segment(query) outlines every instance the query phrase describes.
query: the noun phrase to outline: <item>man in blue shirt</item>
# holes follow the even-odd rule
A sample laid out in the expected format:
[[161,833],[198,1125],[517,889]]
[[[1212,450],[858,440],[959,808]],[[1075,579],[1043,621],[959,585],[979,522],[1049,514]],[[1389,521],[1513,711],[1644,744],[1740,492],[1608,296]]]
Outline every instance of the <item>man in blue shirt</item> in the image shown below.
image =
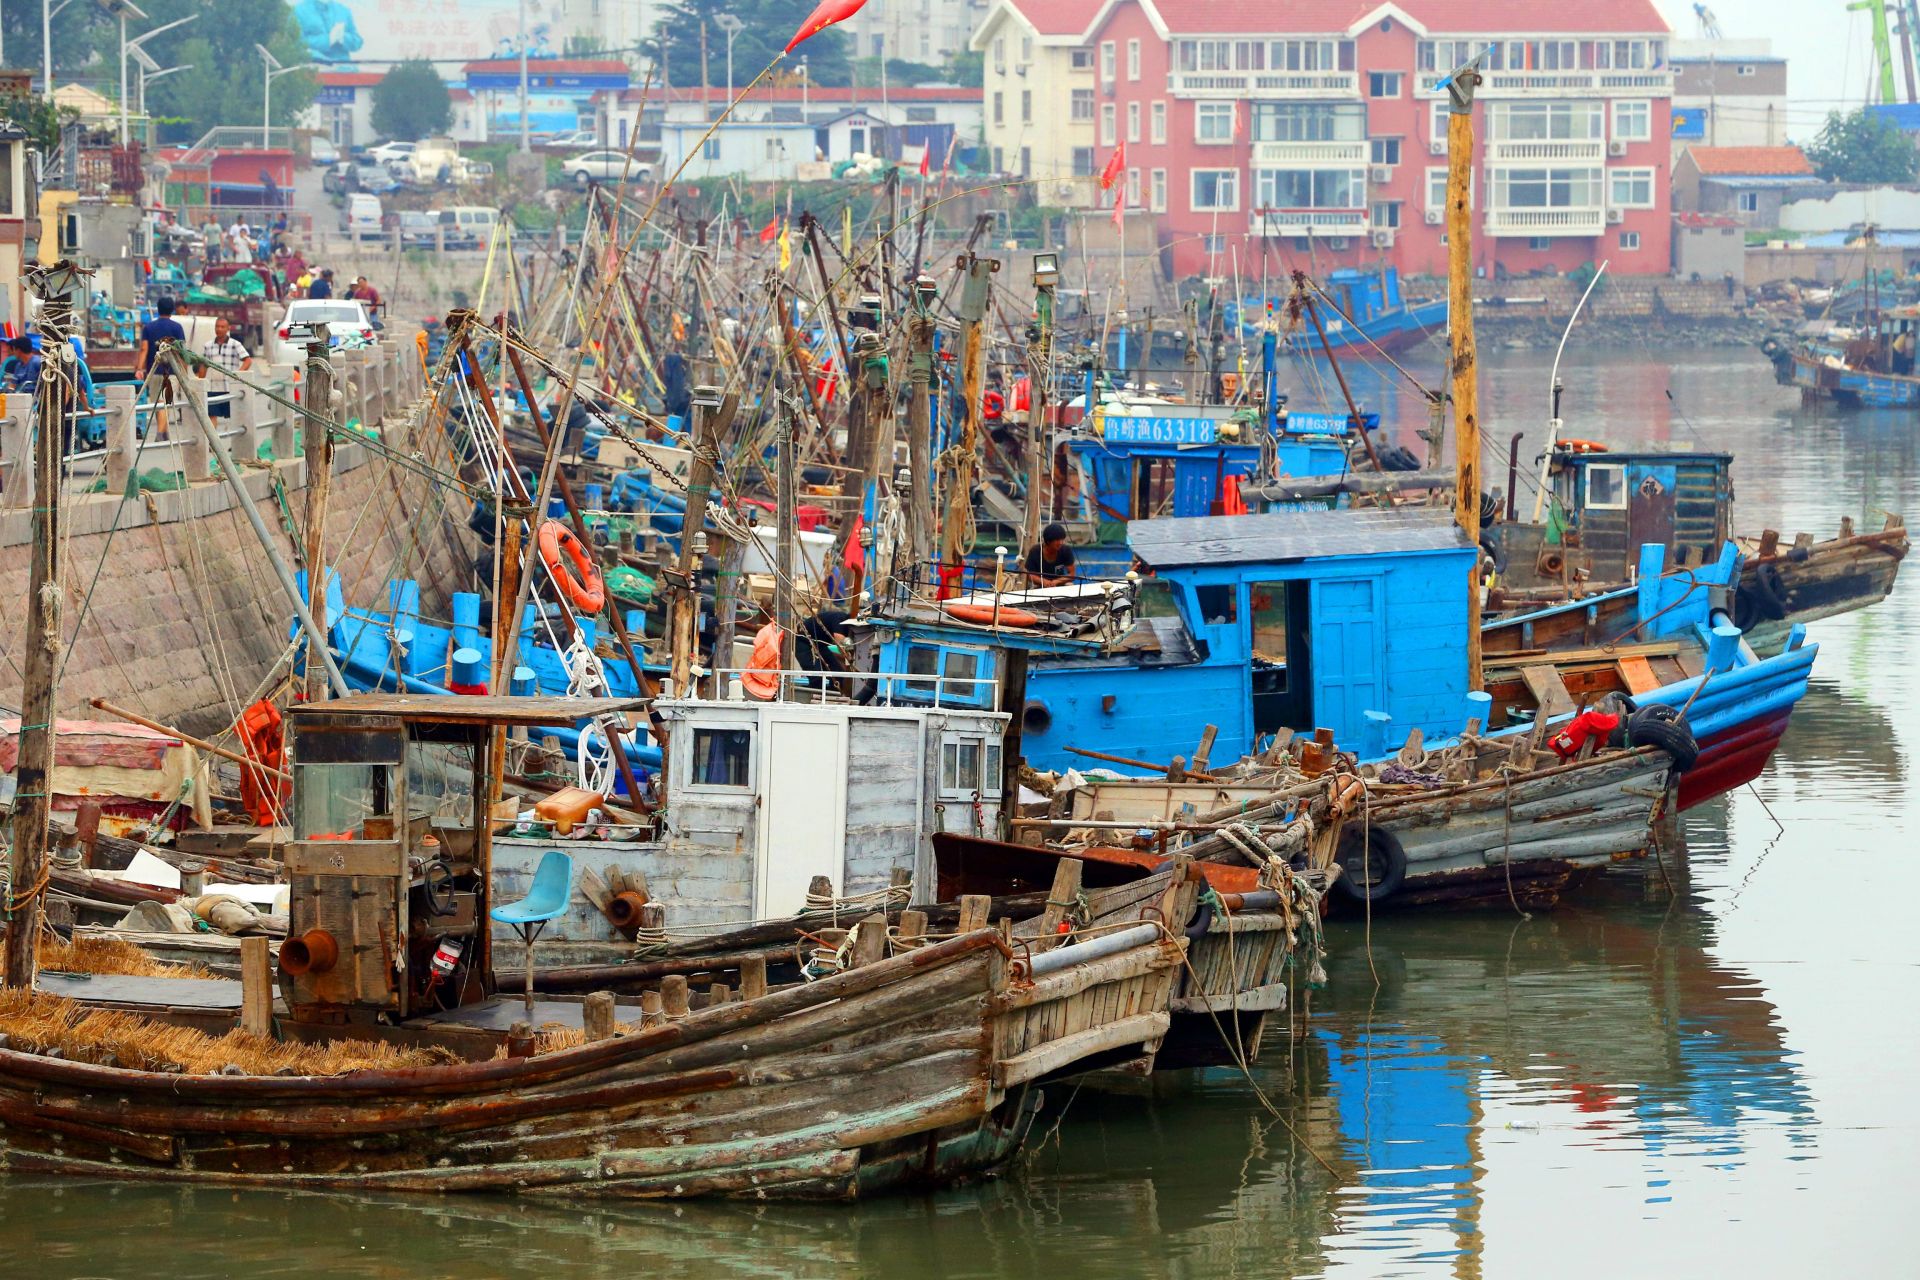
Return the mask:
[[333,269],[324,269],[314,276],[310,282],[307,295],[309,299],[329,299],[333,297]]
[[[173,317],[176,304],[171,296],[161,296],[156,305],[157,317],[143,324],[135,371],[136,382],[143,382],[158,362],[161,344],[168,341],[185,342],[185,330]],[[151,418],[149,437],[153,439],[165,438],[168,432],[164,409],[155,407]],[[174,374],[169,371],[161,377],[156,406],[172,402],[175,385]]]
[[45,362],[29,337],[19,336],[8,340],[12,355],[5,386],[7,391],[34,394]]

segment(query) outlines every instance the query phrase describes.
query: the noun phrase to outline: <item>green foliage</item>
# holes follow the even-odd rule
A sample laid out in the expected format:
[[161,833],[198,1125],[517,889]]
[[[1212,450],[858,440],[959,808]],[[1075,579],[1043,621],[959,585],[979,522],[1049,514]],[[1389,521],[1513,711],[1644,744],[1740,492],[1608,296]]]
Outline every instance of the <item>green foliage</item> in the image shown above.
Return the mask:
[[961,48],[950,56],[945,67],[945,79],[952,84],[968,87],[979,88],[984,85],[984,53]]
[[385,138],[413,141],[444,133],[451,124],[451,101],[446,83],[430,63],[424,60],[412,60],[395,65],[373,89],[370,120],[376,133]]
[[[51,22],[56,85],[73,78],[72,74],[88,67],[105,46],[102,42],[111,33],[113,46],[117,51],[117,28],[98,4],[77,2],[63,6]],[[0,4],[0,30],[4,31],[7,66],[32,69],[37,75],[41,67],[41,5],[37,2]],[[106,60],[109,68],[116,66],[111,56]]]
[[[189,120],[195,137],[218,125],[259,126],[264,92],[264,64],[255,44],[266,46],[284,67],[297,67],[309,59],[287,0],[141,0],[149,20],[129,25],[129,37],[194,13],[198,19],[159,36],[143,47],[162,67],[191,64],[193,70],[152,82],[147,105],[149,114]],[[317,86],[311,72],[295,72],[274,78],[271,91],[272,125],[287,126],[312,103]],[[110,68],[117,57],[117,27],[103,57]],[[77,0],[70,8],[97,7]]]
[[[945,68],[896,58],[886,59],[886,81],[890,87],[912,87],[933,83],[943,83],[947,80]],[[860,58],[853,61],[853,72],[862,86],[878,86],[881,82],[880,58]]]
[[33,147],[44,153],[50,153],[58,146],[60,130],[67,121],[77,118],[78,113],[70,109],[56,109],[48,99],[36,97],[0,97],[0,118],[9,121],[28,133]]
[[[701,84],[701,25],[706,23],[707,83],[720,87],[726,84],[727,35],[713,20],[722,13],[732,14],[745,24],[733,41],[735,89],[745,85],[773,60],[816,6],[817,0],[678,0],[666,7],[654,33],[657,56],[665,62],[669,83],[683,87]],[[804,55],[811,82],[823,85],[849,84],[851,40],[839,27],[831,27],[807,40],[786,59],[779,71],[796,72]]]
[[[1587,261],[1569,271],[1568,278],[1575,290],[1576,296],[1585,291],[1599,274],[1597,267],[1592,261]],[[1605,291],[1605,279],[1603,276],[1599,285],[1594,288],[1594,296],[1598,296]]]
[[1815,141],[1804,150],[1823,180],[1854,183],[1900,183],[1913,181],[1920,170],[1920,157],[1908,136],[1891,122],[1862,108],[1847,115],[1831,112]]

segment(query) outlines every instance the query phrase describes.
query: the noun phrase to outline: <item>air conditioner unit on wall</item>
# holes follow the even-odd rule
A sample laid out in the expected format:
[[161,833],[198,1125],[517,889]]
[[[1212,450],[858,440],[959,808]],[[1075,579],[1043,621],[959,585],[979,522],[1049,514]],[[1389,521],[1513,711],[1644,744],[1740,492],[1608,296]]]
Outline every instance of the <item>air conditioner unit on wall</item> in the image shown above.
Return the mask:
[[1377,183],[1385,183],[1391,180],[1393,169],[1389,166],[1373,166],[1370,171],[1370,181]]
[[1608,142],[1608,154],[1613,157],[1624,157],[1627,153],[1627,143],[1618,139]]
[[1377,248],[1389,248],[1394,244],[1395,236],[1394,230],[1390,228],[1375,229],[1371,235],[1371,244]]
[[1346,250],[1349,246],[1348,237],[1342,236],[1336,236],[1329,238],[1327,243],[1330,249],[1337,252]]
[[1618,224],[1623,222],[1624,218],[1624,214],[1623,210],[1616,208],[1609,208],[1606,213],[1606,221],[1610,224]]
[[1439,209],[1427,209],[1425,212],[1425,222],[1429,225],[1438,225],[1442,223],[1443,219],[1443,211]]
[[1431,155],[1439,156],[1447,154],[1447,141],[1443,138],[1434,138],[1429,141],[1429,150]]

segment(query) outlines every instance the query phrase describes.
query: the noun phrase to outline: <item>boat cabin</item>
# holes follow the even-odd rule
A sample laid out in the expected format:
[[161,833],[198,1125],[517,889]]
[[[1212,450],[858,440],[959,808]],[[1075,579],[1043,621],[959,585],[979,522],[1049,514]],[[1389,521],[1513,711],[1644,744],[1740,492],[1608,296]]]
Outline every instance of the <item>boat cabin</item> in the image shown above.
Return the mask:
[[1129,527],[1131,549],[1147,568],[1135,585],[1131,628],[1096,657],[1033,655],[1028,678],[1022,754],[1038,769],[1088,766],[1069,746],[1157,763],[1193,753],[1207,726],[1216,727],[1210,759],[1238,759],[1277,730],[1331,729],[1337,741],[1373,748],[1396,745],[1416,726],[1430,737],[1455,733],[1468,712],[1466,645],[1468,610],[1467,579],[1476,554],[1445,512],[1402,507],[1140,521]]
[[1549,510],[1543,525],[1507,524],[1496,526],[1507,562],[1501,585],[1514,588],[1555,585],[1579,576],[1601,585],[1631,582],[1641,567],[1641,548],[1652,543],[1667,547],[1664,570],[1691,568],[1713,561],[1731,535],[1732,455],[1724,452],[1658,449],[1624,450],[1590,448],[1556,448],[1549,466]]

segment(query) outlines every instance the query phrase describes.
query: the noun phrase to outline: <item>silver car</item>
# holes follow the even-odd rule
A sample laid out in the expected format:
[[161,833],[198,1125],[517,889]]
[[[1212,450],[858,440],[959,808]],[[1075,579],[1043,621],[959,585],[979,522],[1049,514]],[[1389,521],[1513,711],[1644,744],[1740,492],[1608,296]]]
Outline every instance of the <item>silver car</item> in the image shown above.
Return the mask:
[[568,160],[564,163],[563,172],[582,189],[594,182],[620,182],[623,177],[632,182],[644,182],[651,176],[651,165],[635,160],[629,166],[629,158],[626,152],[617,150],[605,150],[585,153]]

